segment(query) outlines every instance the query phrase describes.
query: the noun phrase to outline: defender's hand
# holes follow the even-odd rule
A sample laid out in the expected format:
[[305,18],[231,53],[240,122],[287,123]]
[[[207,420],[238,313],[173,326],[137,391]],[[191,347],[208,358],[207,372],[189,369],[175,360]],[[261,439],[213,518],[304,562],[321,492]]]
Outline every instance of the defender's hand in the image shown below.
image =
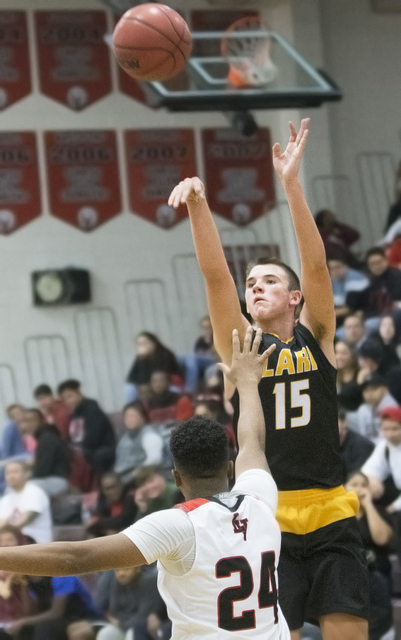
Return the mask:
[[262,330],[258,328],[252,345],[253,328],[249,326],[246,332],[242,351],[241,351],[238,331],[234,330],[232,335],[233,349],[233,354],[231,368],[222,363],[218,364],[219,368],[234,385],[238,387],[244,384],[250,384],[257,385],[261,378],[268,358],[275,349],[276,345],[272,345],[263,353],[259,355],[258,352],[262,336]]
[[304,150],[308,133],[308,126],[311,119],[307,118],[301,121],[301,125],[298,134],[293,123],[289,122],[290,130],[290,136],[288,144],[284,152],[281,153],[280,143],[275,143],[273,147],[273,165],[280,179],[283,183],[290,182],[297,179],[302,155]]
[[190,202],[198,202],[202,199],[205,199],[205,189],[203,184],[197,176],[192,178],[187,178],[179,183],[173,190],[170,195],[168,202],[168,204],[176,209],[182,204],[187,204]]

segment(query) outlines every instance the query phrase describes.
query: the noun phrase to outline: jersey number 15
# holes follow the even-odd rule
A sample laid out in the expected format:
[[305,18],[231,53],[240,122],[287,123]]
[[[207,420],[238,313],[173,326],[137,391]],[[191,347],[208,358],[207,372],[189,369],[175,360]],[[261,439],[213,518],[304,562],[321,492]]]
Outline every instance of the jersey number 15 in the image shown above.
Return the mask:
[[[229,578],[232,573],[240,572],[240,586],[227,588],[221,592],[218,598],[218,627],[233,632],[251,629],[256,627],[255,610],[244,610],[241,616],[234,617],[234,602],[245,600],[251,596],[254,588],[254,581],[251,566],[245,557],[241,556],[221,559],[216,565],[216,578]],[[275,575],[275,551],[261,553],[261,564],[260,587],[258,597],[259,609],[273,607],[274,615],[274,623],[278,624],[278,599]]]

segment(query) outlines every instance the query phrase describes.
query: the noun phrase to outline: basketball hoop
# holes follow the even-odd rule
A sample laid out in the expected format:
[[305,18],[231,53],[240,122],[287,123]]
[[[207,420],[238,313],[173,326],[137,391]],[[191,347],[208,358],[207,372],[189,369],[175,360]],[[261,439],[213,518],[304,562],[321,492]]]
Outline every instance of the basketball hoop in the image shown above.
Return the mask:
[[263,86],[270,83],[277,77],[278,71],[270,56],[271,40],[268,27],[256,16],[249,16],[235,21],[226,31],[221,43],[221,52],[228,62],[230,69],[228,76],[228,80],[232,86],[241,88],[259,86]]

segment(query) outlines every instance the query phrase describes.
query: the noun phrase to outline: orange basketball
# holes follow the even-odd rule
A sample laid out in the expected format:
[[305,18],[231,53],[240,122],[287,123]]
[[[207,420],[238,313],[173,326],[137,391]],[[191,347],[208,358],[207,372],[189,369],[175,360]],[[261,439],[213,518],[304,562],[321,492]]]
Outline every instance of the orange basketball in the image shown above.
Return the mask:
[[190,54],[192,44],[190,31],[185,21],[176,11],[165,5],[161,4],[148,3],[129,9],[121,18],[114,29],[113,40],[114,51],[118,62],[129,75],[138,80],[161,81],[169,79],[181,70]]

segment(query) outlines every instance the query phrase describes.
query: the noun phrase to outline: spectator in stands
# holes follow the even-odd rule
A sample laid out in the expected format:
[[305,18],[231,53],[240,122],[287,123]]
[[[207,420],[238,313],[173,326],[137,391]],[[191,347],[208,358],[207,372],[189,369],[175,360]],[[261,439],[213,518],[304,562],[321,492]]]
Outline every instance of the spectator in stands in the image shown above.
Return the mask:
[[59,385],[58,390],[59,395],[71,413],[71,420],[69,430],[70,439],[74,447],[81,451],[85,459],[98,477],[112,469],[115,459],[116,438],[112,424],[108,416],[104,413],[95,400],[86,398],[82,393],[80,383],[76,380],[67,380]]
[[201,333],[195,343],[194,348],[194,353],[202,355],[208,355],[212,357],[212,362],[216,361],[216,353],[214,349],[213,336],[213,331],[210,318],[207,314],[201,319],[199,324]]
[[400,338],[398,334],[397,327],[394,318],[391,314],[381,317],[378,331],[372,333],[371,338],[377,340],[383,349],[385,367],[386,371],[390,370],[392,367],[401,365],[397,352],[397,347],[400,342]]
[[142,404],[137,401],[126,405],[123,410],[123,419],[126,430],[117,444],[116,455],[116,461],[114,467],[115,472],[121,476],[124,483],[128,483],[132,481],[133,473],[139,466],[156,465],[161,465],[163,454],[163,440],[155,428],[148,424],[148,419]]
[[383,375],[384,361],[384,350],[378,341],[371,338],[368,338],[362,345],[357,352],[359,369],[357,379],[358,383],[361,384],[368,378],[375,373],[378,374]]
[[356,262],[354,257],[349,248],[353,244],[360,238],[360,233],[355,229],[345,224],[338,221],[336,214],[329,210],[325,209],[318,212],[315,216],[315,221],[323,241],[328,259],[332,255],[337,256],[341,256],[348,264],[353,266]]
[[59,495],[66,492],[68,488],[68,477],[70,470],[70,454],[67,445],[62,441],[60,433],[54,425],[44,423],[42,414],[38,409],[34,408],[25,410],[24,414],[21,420],[21,427],[24,433],[28,433],[34,437],[37,443],[34,458],[32,470],[32,481],[39,486],[51,497]]
[[52,542],[52,525],[49,499],[44,491],[33,483],[27,481],[26,469],[23,463],[15,461],[7,464],[5,471],[7,490],[6,494],[0,499],[0,528],[6,524],[10,524],[38,543]]
[[374,504],[369,486],[369,481],[364,473],[357,471],[349,477],[345,486],[347,491],[354,491],[358,496],[360,507],[357,516],[357,520],[362,541],[365,551],[369,574],[370,601],[369,638],[379,639],[392,628],[391,581],[390,573],[391,567],[388,555],[390,550],[388,545],[394,534],[391,519],[384,508]]
[[[31,602],[30,601],[27,582],[24,576],[10,572],[2,571],[0,573],[0,640],[8,640],[13,637],[7,633],[5,629],[25,616],[29,614]],[[0,547],[18,546],[22,544],[27,544],[28,540],[19,530],[9,525],[5,525],[0,531]]]
[[[146,634],[145,639],[162,638],[163,622],[166,616],[164,603],[159,594],[157,587],[157,572],[151,568],[134,567],[107,572],[102,574],[97,585],[96,594],[96,600],[98,607],[107,612],[107,616],[110,624],[101,629],[97,636],[97,640],[139,640],[138,627],[144,625],[147,629],[151,624],[154,635]],[[141,640],[145,637],[141,635]]]
[[343,326],[338,332],[339,336],[344,339],[352,348],[356,352],[367,338],[367,332],[362,316],[357,314],[351,314],[345,318]]
[[149,384],[153,372],[158,371],[162,371],[168,374],[172,384],[182,386],[183,382],[178,362],[173,352],[163,345],[155,335],[149,332],[144,331],[137,336],[136,341],[136,357],[127,377],[127,401],[132,401],[136,399],[137,395],[137,385]]
[[7,631],[14,636],[22,630],[31,630],[32,633],[27,636],[33,640],[95,640],[95,633],[92,627],[91,621],[97,621],[102,619],[102,613],[96,607],[88,590],[82,581],[75,576],[50,578],[46,577],[29,576],[28,580],[31,595],[35,602],[35,608],[38,612],[21,619]]
[[339,401],[347,411],[356,411],[362,402],[362,395],[360,387],[357,383],[357,377],[359,368],[357,359],[348,343],[340,340],[335,344],[335,352],[337,371],[337,393]]
[[371,281],[370,285],[364,291],[357,293],[353,293],[349,298],[349,304],[355,310],[363,310],[368,328],[373,329],[377,329],[379,322],[379,318],[384,314],[391,312],[401,301],[401,271],[389,265],[383,249],[378,247],[374,247],[367,252],[366,257],[367,265]]
[[[397,489],[401,492],[401,407],[388,407],[381,412],[381,432],[382,438],[376,446],[373,452],[363,466],[362,471],[369,479],[369,483],[374,499],[380,498],[383,494],[385,481],[391,476]],[[386,509],[390,512],[401,512],[401,495]]]
[[149,420],[151,424],[165,424],[171,422],[181,421],[193,416],[194,413],[192,404],[190,400],[187,396],[179,394],[170,390],[170,383],[169,374],[163,371],[154,371],[151,376],[150,383],[152,395],[149,401]]
[[137,489],[135,493],[135,499],[138,509],[137,520],[151,513],[161,510],[171,508],[180,501],[180,494],[173,481],[167,481],[157,467],[144,467],[139,469],[135,477]]
[[341,253],[338,257],[333,256],[328,259],[327,263],[330,275],[332,285],[335,310],[337,321],[337,326],[341,326],[345,317],[350,313],[350,308],[348,304],[348,298],[351,293],[363,291],[369,286],[369,281],[366,276],[356,269],[351,269],[347,264]]
[[365,437],[376,443],[380,437],[380,428],[382,411],[390,407],[398,407],[396,400],[391,396],[385,379],[381,376],[377,374],[373,374],[366,379],[362,385],[363,402],[353,417],[350,427]]
[[100,479],[100,491],[96,505],[92,511],[92,515],[86,524],[88,536],[97,537],[118,533],[135,522],[137,508],[129,488],[124,486],[118,474],[109,472]]
[[27,450],[22,431],[21,432],[20,423],[24,413],[24,408],[18,404],[14,404],[7,407],[7,412],[8,420],[3,428],[1,436],[0,455],[1,459],[5,460],[16,457],[23,459],[23,458],[27,457]]
[[352,430],[348,426],[346,411],[344,407],[338,406],[338,421],[340,441],[340,450],[345,469],[345,474],[347,478],[352,472],[359,470],[369,457],[374,449],[374,444],[367,438]]
[[178,359],[180,365],[185,372],[185,391],[192,395],[198,390],[200,382],[204,382],[204,377],[208,369],[214,366],[218,358],[217,354],[214,348],[213,339],[213,332],[209,316],[204,316],[200,322],[200,326],[201,334],[196,341],[194,347],[194,353],[181,356]]
[[225,410],[223,402],[221,400],[213,399],[205,399],[198,402],[195,408],[195,415],[211,420],[217,421],[225,427],[228,440],[233,450],[237,450],[236,440],[232,423]]
[[37,402],[46,422],[50,424],[54,424],[58,429],[63,440],[69,441],[69,434],[70,414],[65,404],[59,399],[55,397],[49,385],[45,384],[41,384],[35,388],[33,395]]

